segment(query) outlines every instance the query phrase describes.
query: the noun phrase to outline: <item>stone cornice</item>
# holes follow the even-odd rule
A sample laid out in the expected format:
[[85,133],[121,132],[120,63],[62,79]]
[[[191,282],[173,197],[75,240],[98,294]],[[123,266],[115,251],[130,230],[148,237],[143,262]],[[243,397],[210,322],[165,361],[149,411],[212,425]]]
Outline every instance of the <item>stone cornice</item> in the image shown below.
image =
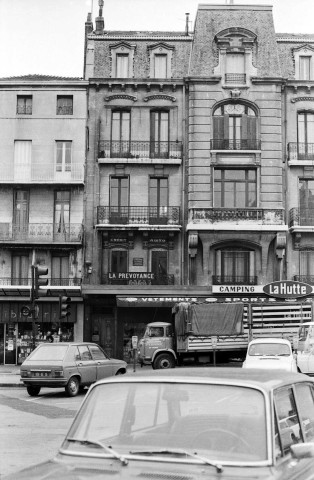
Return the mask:
[[183,36],[150,36],[146,35],[140,36],[124,36],[126,35],[116,36],[102,35],[90,34],[87,39],[96,40],[106,40],[119,42],[122,41],[152,41],[156,42],[165,41],[169,42],[170,41],[175,41],[192,42],[193,38],[191,35],[187,36],[181,35]]

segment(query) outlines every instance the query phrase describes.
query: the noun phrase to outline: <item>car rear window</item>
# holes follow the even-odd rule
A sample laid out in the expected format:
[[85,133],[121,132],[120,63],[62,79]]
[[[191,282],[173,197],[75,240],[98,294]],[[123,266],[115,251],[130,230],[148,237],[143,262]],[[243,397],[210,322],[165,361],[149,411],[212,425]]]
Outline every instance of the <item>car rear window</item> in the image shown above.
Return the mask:
[[33,352],[31,356],[31,360],[39,361],[44,360],[44,361],[53,360],[63,360],[67,351],[68,347],[67,345],[46,345],[48,346],[43,345]]
[[278,343],[257,343],[259,344],[255,344],[251,345],[248,352],[250,356],[276,355],[280,355],[287,356],[291,355],[291,349],[289,345]]

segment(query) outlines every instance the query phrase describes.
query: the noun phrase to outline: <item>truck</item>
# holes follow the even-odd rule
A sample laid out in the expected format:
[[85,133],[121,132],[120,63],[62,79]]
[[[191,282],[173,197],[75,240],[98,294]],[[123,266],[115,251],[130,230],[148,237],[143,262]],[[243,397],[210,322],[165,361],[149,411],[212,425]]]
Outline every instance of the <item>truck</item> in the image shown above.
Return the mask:
[[217,352],[221,352],[241,358],[245,357],[248,344],[253,338],[271,337],[288,339],[291,343],[298,335],[300,325],[311,319],[312,313],[311,305],[276,303],[249,305],[242,303],[198,303],[180,302],[173,307],[173,322],[153,322],[148,324],[143,337],[138,344],[138,360],[141,365],[152,365],[152,369],[168,369],[184,363],[187,359],[197,362],[204,363],[215,362]]

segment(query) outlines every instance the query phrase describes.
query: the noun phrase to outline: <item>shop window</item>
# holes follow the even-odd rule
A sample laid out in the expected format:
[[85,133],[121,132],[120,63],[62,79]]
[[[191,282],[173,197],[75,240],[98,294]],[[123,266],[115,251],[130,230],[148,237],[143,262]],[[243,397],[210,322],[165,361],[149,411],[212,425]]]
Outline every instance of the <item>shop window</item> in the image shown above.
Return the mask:
[[251,208],[257,206],[257,173],[256,169],[219,169],[214,169],[214,206],[217,208],[221,207],[230,208]]
[[259,142],[257,138],[257,116],[255,110],[247,105],[239,103],[226,103],[216,108],[213,117],[213,134],[212,149],[234,150],[255,150],[259,148]]
[[57,115],[73,115],[73,96],[71,95],[66,95],[68,96],[62,95],[58,95],[57,98]]
[[32,101],[33,103],[32,95],[18,95],[17,98],[17,114],[22,115],[31,115],[32,113]]
[[56,141],[56,172],[71,172],[72,152],[72,142],[70,141]]
[[257,279],[255,275],[255,252],[252,250],[239,247],[234,246],[215,250],[215,274],[213,278],[213,284],[257,284]]

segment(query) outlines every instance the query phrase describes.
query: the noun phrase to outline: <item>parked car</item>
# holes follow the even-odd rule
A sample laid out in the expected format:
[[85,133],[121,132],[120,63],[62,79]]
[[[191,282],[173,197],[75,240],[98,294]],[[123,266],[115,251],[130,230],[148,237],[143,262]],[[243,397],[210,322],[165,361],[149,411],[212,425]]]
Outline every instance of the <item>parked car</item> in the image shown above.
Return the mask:
[[251,341],[248,346],[246,358],[242,366],[244,368],[254,368],[275,369],[285,370],[293,372],[298,372],[295,353],[293,353],[291,344],[289,340],[276,338],[259,338]]
[[9,479],[49,480],[54,479],[110,479],[152,478],[192,480],[203,479],[244,479],[309,480],[313,478],[314,464],[314,382],[308,377],[298,373],[249,369],[200,367],[151,371],[128,376],[111,377],[96,383],[89,390],[55,458],[14,474]]
[[126,373],[127,369],[127,363],[121,360],[109,358],[103,350],[97,344],[80,342],[72,343],[44,343],[39,345],[27,358],[20,367],[21,380],[25,385],[30,396],[34,396],[38,395],[42,387],[46,387],[55,388],[64,387],[66,392],[70,396],[76,396],[80,388],[84,388],[105,377]]

